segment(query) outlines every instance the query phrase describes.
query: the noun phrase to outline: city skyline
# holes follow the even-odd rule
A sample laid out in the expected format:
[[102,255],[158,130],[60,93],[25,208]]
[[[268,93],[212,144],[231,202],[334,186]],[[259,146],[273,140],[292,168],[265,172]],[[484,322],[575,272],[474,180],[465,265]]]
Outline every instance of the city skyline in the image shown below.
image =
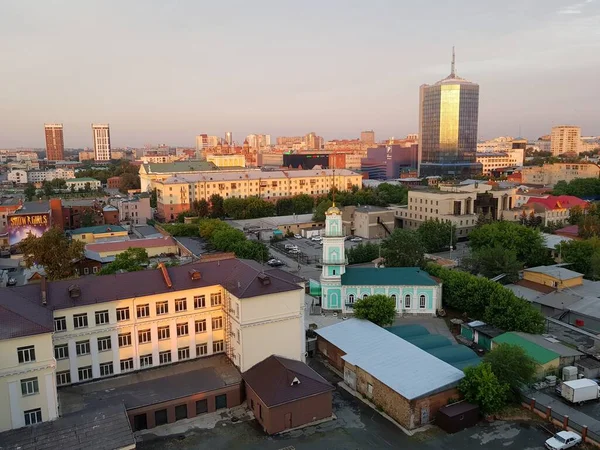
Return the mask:
[[[106,2],[102,4],[66,2],[56,5],[12,1],[5,4],[0,22],[0,36],[7,45],[0,60],[3,66],[0,81],[5,88],[0,100],[0,148],[23,147],[44,148],[43,123],[63,123],[65,148],[93,147],[88,125],[92,122],[110,122],[112,147],[141,147],[148,142],[193,147],[195,136],[201,133],[223,136],[227,130],[239,137],[259,132],[274,136],[303,135],[312,130],[326,139],[358,138],[361,130],[375,129],[378,139],[403,136],[418,130],[419,86],[445,76],[452,44],[456,45],[458,73],[481,86],[478,139],[521,134],[531,139],[550,133],[552,126],[567,124],[580,125],[583,135],[600,135],[600,90],[591,89],[600,70],[597,54],[600,50],[600,1],[511,1],[498,5],[482,5],[475,1],[463,0],[460,5],[420,5],[381,1],[373,5],[332,1],[324,5],[309,1],[296,5],[265,1],[253,6],[238,2],[206,5],[184,2],[173,5]],[[100,60],[88,49],[103,46],[109,56]],[[195,21],[198,16],[216,18],[199,27]],[[98,19],[90,24],[78,18],[92,15]],[[432,36],[430,23],[436,23],[436,34]]]

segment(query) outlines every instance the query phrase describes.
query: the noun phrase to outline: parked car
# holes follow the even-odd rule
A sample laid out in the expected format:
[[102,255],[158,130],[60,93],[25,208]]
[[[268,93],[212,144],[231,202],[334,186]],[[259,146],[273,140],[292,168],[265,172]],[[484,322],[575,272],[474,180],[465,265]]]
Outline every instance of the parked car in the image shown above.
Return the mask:
[[296,245],[292,244],[285,244],[284,248],[285,248],[286,251],[292,250],[293,249],[298,250],[298,247]]
[[299,234],[294,234],[294,238],[298,239],[302,239],[302,236]]
[[289,254],[293,254],[295,255],[300,253],[300,250],[297,248],[293,248],[288,251]]
[[361,237],[355,236],[350,239],[351,242],[362,242],[363,239]]
[[279,267],[284,265],[284,264],[281,260],[277,259],[271,259],[266,263],[270,266],[275,267]]
[[318,241],[316,242],[322,241],[322,237],[317,235],[318,236],[312,236],[311,239],[313,241]]
[[545,441],[545,447],[550,450],[561,450],[571,448],[575,446],[580,444],[582,440],[581,436],[576,433],[569,431],[560,431],[552,437]]

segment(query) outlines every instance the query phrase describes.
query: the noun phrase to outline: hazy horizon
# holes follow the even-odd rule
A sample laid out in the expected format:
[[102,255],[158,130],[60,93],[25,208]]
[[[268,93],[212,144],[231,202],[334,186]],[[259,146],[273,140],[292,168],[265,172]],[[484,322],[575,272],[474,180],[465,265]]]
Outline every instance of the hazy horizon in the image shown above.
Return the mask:
[[207,2],[73,1],[38,2],[31,0],[4,0],[0,20],[0,66],[0,148],[44,147],[44,123],[63,123],[65,148],[92,147],[91,123],[110,123],[112,147],[164,144],[193,147],[195,135],[202,133],[221,136],[230,130],[239,143],[249,133],[264,133],[272,136],[301,135],[314,131],[327,139],[357,138],[361,130],[374,129],[378,140],[418,132],[418,86],[435,82],[450,74],[451,45],[456,45],[458,75],[480,85],[479,138],[486,139],[504,135],[521,135],[533,139],[548,133],[553,125],[568,124],[581,126],[582,135],[600,135],[600,0],[509,0],[499,3],[464,0],[443,4],[429,0],[418,2],[378,0],[369,3],[353,0],[288,2],[272,0]]

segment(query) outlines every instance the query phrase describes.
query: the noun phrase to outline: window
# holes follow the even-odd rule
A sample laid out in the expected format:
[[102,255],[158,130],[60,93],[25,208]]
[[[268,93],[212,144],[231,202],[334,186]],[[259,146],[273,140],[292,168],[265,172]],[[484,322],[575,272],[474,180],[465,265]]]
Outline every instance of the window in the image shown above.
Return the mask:
[[179,299],[175,299],[175,311],[178,312],[186,311],[187,309],[187,302],[186,298],[183,298]]
[[123,333],[118,335],[119,348],[120,347],[127,347],[132,345],[131,333],[127,333]]
[[175,407],[175,421],[185,419],[187,418],[187,406],[186,404],[182,404]]
[[92,368],[91,366],[88,366],[84,367],[78,368],[78,376],[80,381],[87,380],[92,378]]
[[25,411],[24,414],[25,421],[25,425],[31,425],[36,424],[42,422],[42,419],[41,408],[37,408],[37,409]]
[[411,297],[410,295],[406,295],[405,297],[404,306],[406,308],[410,308],[411,306]]
[[208,408],[207,399],[203,399],[201,400],[197,400],[196,403],[196,415],[202,414],[208,412]]
[[55,359],[59,360],[63,359],[67,359],[69,356],[68,348],[68,344],[63,344],[65,345],[58,345],[54,347]]
[[117,321],[125,321],[130,319],[130,316],[129,307],[125,307],[121,308],[116,308]]
[[90,268],[86,267],[82,270],[84,271],[84,275],[88,275],[89,273],[89,269]]
[[56,372],[56,380],[57,386],[59,386],[66,385],[71,383],[71,378],[70,371],[64,371],[60,372]]
[[78,314],[73,316],[74,327],[75,329],[84,328],[88,326],[88,321],[87,314],[85,313],[83,314]]
[[89,340],[85,340],[87,341],[82,341],[76,342],[76,352],[78,356],[83,355],[89,354],[90,352],[90,344]]
[[154,416],[155,414],[155,424],[156,426],[163,425],[168,423],[168,417],[166,408],[161,410],[155,411]]
[[214,341],[213,344],[213,353],[222,352],[224,351],[224,347],[223,340],[218,340],[220,341]]
[[240,307],[239,303],[236,303],[236,317],[240,318]]
[[237,340],[238,344],[239,344],[241,340],[241,336],[239,328],[237,331]]
[[92,268],[92,272],[95,273],[99,272],[98,271],[98,267],[96,266],[95,266]]
[[264,418],[262,416],[262,404],[259,403],[259,417],[260,419]]
[[130,358],[121,360],[120,361],[121,372],[124,372],[133,370],[134,366],[133,362],[133,358]]
[[111,362],[105,362],[107,363],[102,363],[99,365],[100,369],[100,376],[102,376],[102,377],[111,375],[114,373],[113,368],[113,363]]
[[138,341],[140,344],[147,343],[151,342],[151,331],[152,330],[149,329],[145,330],[140,330],[138,333]]
[[57,332],[67,331],[66,321],[66,317],[59,317],[54,319],[54,331]]
[[106,311],[99,311],[95,312],[95,319],[96,325],[108,324],[109,322],[109,317],[108,310],[104,310]]
[[34,346],[28,346],[26,347],[21,347],[17,349],[19,363],[23,363],[36,361],[35,360],[35,351]]
[[419,307],[423,309],[426,305],[426,300],[425,295],[420,295],[419,302]]
[[152,366],[152,354],[148,354],[146,355],[141,355],[140,358],[140,367],[145,367]]
[[197,333],[201,333],[206,332],[206,319],[201,319],[203,320],[199,320],[195,321],[195,332]]
[[149,304],[145,304],[143,305],[139,305],[136,307],[137,317],[138,318],[142,318],[151,316],[150,315],[149,308]]
[[161,340],[169,339],[170,337],[170,327],[168,326],[157,327],[158,337],[158,339]]
[[109,351],[111,348],[111,339],[109,335],[108,337],[104,337],[98,338],[97,342],[98,346],[98,351],[100,352]]
[[159,364],[166,364],[171,362],[171,351],[163,351],[159,353]]
[[204,295],[200,295],[198,296],[194,296],[194,309],[203,308],[206,306],[205,301],[205,297]]
[[24,379],[20,381],[22,394],[24,396],[33,395],[39,393],[39,388],[38,381],[37,377],[32,378]]
[[200,344],[196,345],[196,356],[202,356],[207,355],[208,351],[206,342],[202,344]]
[[394,294],[392,294],[391,297],[394,301],[395,305],[396,304],[397,296]]
[[354,294],[350,294],[348,297],[348,303],[354,303],[355,299],[355,298]]
[[363,295],[363,299],[365,299],[369,296],[366,294],[365,294]]
[[215,396],[215,407],[217,410],[220,409],[227,408],[227,394],[223,394]]
[[211,306],[217,306],[222,304],[222,297],[220,292],[218,293],[213,293],[210,295],[211,301]]
[[189,347],[183,347],[178,349],[178,360],[183,360],[188,359],[190,358],[190,354]]
[[213,330],[217,330],[222,329],[223,325],[223,322],[222,317],[213,317],[212,320],[212,328]]
[[168,314],[168,301],[163,301],[159,302],[156,302],[156,314],[159,315]]
[[184,323],[178,323],[177,326],[177,336],[185,336],[189,334],[188,325],[188,323],[186,322]]

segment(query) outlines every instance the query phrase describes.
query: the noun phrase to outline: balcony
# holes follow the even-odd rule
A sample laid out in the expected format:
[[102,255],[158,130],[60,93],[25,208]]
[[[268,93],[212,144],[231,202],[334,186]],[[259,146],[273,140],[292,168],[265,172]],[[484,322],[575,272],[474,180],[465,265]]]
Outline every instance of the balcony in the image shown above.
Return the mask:
[[344,264],[347,265],[348,263],[348,259],[346,258],[343,259],[345,260],[335,259],[331,259],[333,260],[326,259],[322,260],[322,264],[331,265],[340,265]]

